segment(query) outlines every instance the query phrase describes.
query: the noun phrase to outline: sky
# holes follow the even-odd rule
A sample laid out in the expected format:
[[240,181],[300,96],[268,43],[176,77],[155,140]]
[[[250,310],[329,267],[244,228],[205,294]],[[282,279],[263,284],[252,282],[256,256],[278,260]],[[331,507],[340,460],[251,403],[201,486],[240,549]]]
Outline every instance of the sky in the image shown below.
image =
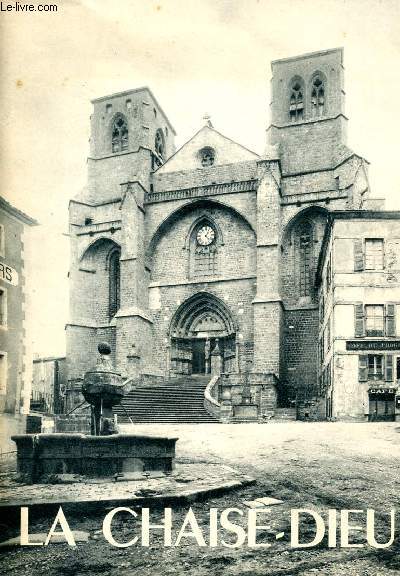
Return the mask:
[[372,196],[386,199],[386,209],[400,209],[400,177],[398,169],[400,114],[400,2],[395,0],[160,0],[47,0],[57,6],[57,12],[0,12],[1,71],[0,95],[3,115],[0,125],[2,196],[40,222],[31,232],[29,271],[33,351],[42,356],[65,354],[65,324],[68,320],[68,200],[85,185],[91,99],[145,85],[150,87],[176,130],[178,147],[190,138],[204,123],[203,116],[209,114],[216,129],[262,155],[265,146],[269,115],[271,60],[342,46],[344,50],[346,113],[349,118],[348,145],[371,162],[370,177]]

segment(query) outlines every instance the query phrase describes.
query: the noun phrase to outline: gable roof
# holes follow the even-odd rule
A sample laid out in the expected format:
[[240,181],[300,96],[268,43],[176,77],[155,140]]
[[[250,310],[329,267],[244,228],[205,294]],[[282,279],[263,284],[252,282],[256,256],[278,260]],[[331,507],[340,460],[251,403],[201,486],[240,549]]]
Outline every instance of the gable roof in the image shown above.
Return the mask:
[[210,126],[207,125],[202,128],[159,168],[156,172],[160,174],[185,170],[190,170],[197,169],[202,167],[198,155],[200,150],[205,147],[212,147],[215,151],[215,166],[255,160],[259,160],[260,156],[222,134]]

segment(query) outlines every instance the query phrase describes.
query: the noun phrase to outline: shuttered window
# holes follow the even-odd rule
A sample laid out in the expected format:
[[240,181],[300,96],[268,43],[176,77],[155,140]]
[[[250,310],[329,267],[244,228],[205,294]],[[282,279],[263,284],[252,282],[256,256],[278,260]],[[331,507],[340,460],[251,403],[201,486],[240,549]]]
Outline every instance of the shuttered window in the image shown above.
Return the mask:
[[383,379],[383,355],[368,355],[368,380],[379,380]]
[[384,259],[383,243],[383,239],[365,239],[365,270],[379,270],[383,269]]
[[359,380],[360,382],[364,382],[368,381],[368,356],[366,355],[359,355]]
[[363,337],[364,335],[364,308],[363,304],[357,304],[354,306],[355,316],[355,336],[358,337]]
[[395,314],[396,310],[395,304],[387,304],[386,307],[386,313],[385,317],[386,323],[386,336],[395,337],[396,333]]
[[386,355],[385,360],[385,380],[388,382],[393,382],[393,356],[391,355]]
[[354,242],[353,246],[354,252],[354,271],[362,271],[364,268],[364,263],[363,244],[363,240],[359,239],[355,239]]
[[359,355],[359,381],[361,382],[385,380],[387,382],[393,382],[394,372],[394,364],[392,355],[378,355],[370,354],[368,355]]
[[384,305],[365,305],[365,321],[366,335],[369,336],[375,337],[384,335]]

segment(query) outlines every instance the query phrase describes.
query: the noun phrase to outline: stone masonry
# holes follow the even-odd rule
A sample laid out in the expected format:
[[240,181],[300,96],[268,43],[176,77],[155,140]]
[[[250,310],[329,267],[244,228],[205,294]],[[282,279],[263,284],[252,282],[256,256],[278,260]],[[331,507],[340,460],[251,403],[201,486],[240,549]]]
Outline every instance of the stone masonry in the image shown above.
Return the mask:
[[[211,373],[213,355],[220,357],[222,373],[254,372],[278,383],[278,402],[286,406],[300,397],[315,395],[317,389],[318,299],[314,278],[329,211],[370,208],[367,162],[347,147],[344,108],[343,49],[334,49],[272,62],[271,120],[266,150],[262,157],[219,133],[209,121],[177,152],[174,146],[174,129],[148,87],[94,99],[87,188],[70,201],[71,266],[70,271],[70,321],[67,327],[67,359],[69,382],[79,381],[93,360],[99,340],[110,342],[116,367],[123,376],[138,378],[148,374],[166,377]],[[260,397],[276,397],[264,391]]]

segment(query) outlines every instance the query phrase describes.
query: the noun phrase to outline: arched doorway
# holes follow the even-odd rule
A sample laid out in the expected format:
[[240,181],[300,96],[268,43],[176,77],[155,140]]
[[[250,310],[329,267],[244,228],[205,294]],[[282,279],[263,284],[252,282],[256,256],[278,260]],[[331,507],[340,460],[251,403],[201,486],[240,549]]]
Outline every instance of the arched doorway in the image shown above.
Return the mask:
[[217,364],[221,372],[235,372],[236,362],[236,326],[233,320],[231,313],[225,304],[218,298],[208,293],[198,293],[187,300],[179,307],[172,320],[170,330],[170,369],[173,374],[209,374],[215,371]]

